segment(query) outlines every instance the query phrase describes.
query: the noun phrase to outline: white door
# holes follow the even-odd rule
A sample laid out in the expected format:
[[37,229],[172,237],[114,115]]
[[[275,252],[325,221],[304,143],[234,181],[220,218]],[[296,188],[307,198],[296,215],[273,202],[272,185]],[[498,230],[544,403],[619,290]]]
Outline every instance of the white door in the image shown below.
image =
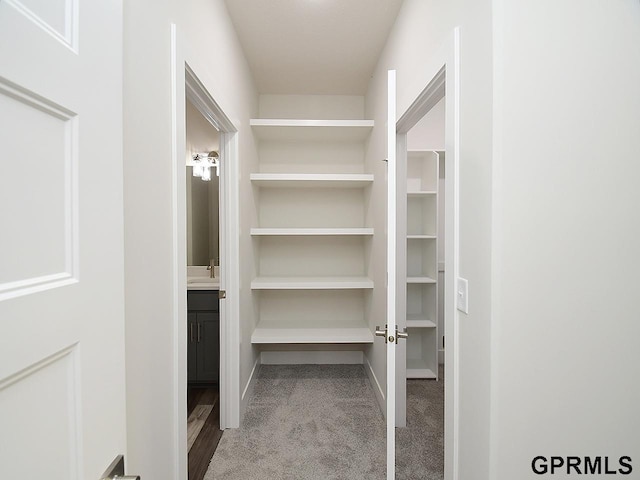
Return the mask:
[[396,380],[396,286],[396,259],[397,241],[396,229],[397,193],[396,132],[396,71],[391,69],[388,73],[387,144],[387,160],[388,168],[387,183],[388,187],[387,194],[387,321],[387,384],[386,388],[387,412],[387,480],[393,480],[395,476],[395,454]]
[[125,454],[125,426],[122,134],[122,0],[85,1],[79,0],[0,0],[0,462],[3,479],[97,480],[117,454]]

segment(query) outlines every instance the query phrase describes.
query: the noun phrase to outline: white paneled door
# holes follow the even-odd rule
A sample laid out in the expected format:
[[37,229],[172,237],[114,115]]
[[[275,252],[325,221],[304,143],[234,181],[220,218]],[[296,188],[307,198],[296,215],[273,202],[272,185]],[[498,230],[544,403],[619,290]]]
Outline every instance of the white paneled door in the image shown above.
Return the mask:
[[0,0],[0,462],[3,478],[74,480],[97,480],[117,454],[125,453],[125,417],[122,183],[122,0],[87,1],[79,0]]

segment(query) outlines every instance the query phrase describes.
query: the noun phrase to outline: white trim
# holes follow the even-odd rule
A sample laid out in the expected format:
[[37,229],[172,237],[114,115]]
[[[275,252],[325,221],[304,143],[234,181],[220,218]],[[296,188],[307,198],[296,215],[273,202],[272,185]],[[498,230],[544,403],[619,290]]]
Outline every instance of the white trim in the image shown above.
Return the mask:
[[243,416],[248,404],[249,399],[252,397],[255,385],[256,377],[255,373],[260,365],[260,355],[258,355],[255,361],[247,382],[241,396],[240,412]]
[[445,76],[446,65],[442,65],[438,72],[434,75],[430,82],[398,120],[396,125],[397,133],[406,133],[428,112],[445,96],[445,90],[446,74]]
[[206,89],[188,62],[185,62],[185,81],[187,98],[220,133],[220,213],[219,217],[221,234],[220,251],[221,272],[220,289],[227,292],[226,300],[220,304],[220,428],[238,428],[240,419],[239,366],[239,229],[238,206],[239,202],[238,181],[238,141],[236,128]]
[[222,168],[226,189],[226,223],[225,234],[226,254],[221,257],[222,284],[227,292],[226,304],[225,327],[221,332],[221,395],[224,387],[225,396],[224,410],[221,409],[221,428],[239,428],[242,407],[240,395],[240,330],[239,313],[240,309],[239,294],[240,290],[239,203],[239,170],[238,137],[237,133],[222,133],[221,138],[221,158],[224,164]]
[[182,328],[186,323],[186,268],[181,268],[186,257],[186,221],[180,211],[180,193],[186,202],[185,182],[180,182],[179,178],[184,178],[184,171],[181,177],[179,168],[185,156],[178,153],[186,149],[185,129],[184,70],[181,66],[181,59],[176,24],[171,24],[171,99],[172,117],[171,121],[172,135],[172,190],[171,194],[172,222],[172,287],[173,323],[172,327],[173,343],[172,353],[173,417],[174,478],[184,478],[188,472],[187,457],[187,432],[185,415],[186,403],[186,340],[186,329]]
[[366,355],[363,357],[365,370],[368,376],[382,413],[386,419],[386,413],[383,407],[386,401],[385,395],[385,391],[382,387],[376,376],[372,366],[368,359]]
[[429,80],[424,90],[418,93],[412,104],[408,106],[398,121],[397,126],[398,137],[405,134],[443,97],[445,90],[446,114],[445,138],[446,152],[445,162],[447,166],[445,205],[445,304],[445,328],[448,348],[444,350],[445,361],[445,480],[458,480],[459,472],[459,344],[458,317],[455,294],[455,283],[459,270],[459,135],[460,101],[460,35],[457,26],[450,36],[425,70],[425,78]]
[[363,364],[363,352],[359,350],[329,351],[319,350],[310,350],[306,351],[264,351],[260,353],[261,365],[284,365],[307,364]]
[[186,200],[185,169],[184,153],[186,149],[186,97],[220,133],[221,189],[224,193],[220,215],[221,229],[224,239],[221,243],[220,257],[222,262],[220,288],[226,290],[228,298],[221,304],[220,315],[221,332],[220,343],[221,360],[220,369],[220,428],[238,428],[241,408],[239,370],[239,237],[238,146],[237,129],[208,91],[192,68],[186,51],[182,48],[181,37],[176,27],[173,23],[171,27],[172,109],[172,152],[173,170],[172,187],[173,243],[172,260],[174,343],[174,419],[176,467],[173,478],[186,478],[187,467],[186,438],[186,390],[187,386],[186,355],[186,297],[187,288],[186,270],[186,208],[181,208]]

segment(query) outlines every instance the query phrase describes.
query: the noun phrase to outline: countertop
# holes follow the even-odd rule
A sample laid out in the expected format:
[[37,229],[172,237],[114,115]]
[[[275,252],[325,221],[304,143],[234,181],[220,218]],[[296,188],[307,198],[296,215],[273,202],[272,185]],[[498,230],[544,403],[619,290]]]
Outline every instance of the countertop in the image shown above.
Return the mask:
[[201,277],[187,277],[187,290],[219,290],[220,287],[219,278]]

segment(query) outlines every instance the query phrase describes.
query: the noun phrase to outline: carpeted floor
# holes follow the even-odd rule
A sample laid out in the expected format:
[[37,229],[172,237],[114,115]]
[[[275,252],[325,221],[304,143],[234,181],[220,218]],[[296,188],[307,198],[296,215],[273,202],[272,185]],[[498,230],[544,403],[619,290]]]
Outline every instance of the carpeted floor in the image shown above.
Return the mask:
[[429,380],[407,380],[407,428],[396,428],[396,480],[442,480],[444,476],[444,369],[440,365],[439,381]]
[[[376,480],[385,478],[385,425],[383,417],[362,365],[280,365],[260,367],[253,396],[248,406],[241,428],[225,431],[205,476],[205,480],[311,480],[320,479]],[[442,462],[443,429],[442,424],[443,382],[417,380],[408,382],[408,429],[398,429],[397,479],[419,479],[442,480]]]

